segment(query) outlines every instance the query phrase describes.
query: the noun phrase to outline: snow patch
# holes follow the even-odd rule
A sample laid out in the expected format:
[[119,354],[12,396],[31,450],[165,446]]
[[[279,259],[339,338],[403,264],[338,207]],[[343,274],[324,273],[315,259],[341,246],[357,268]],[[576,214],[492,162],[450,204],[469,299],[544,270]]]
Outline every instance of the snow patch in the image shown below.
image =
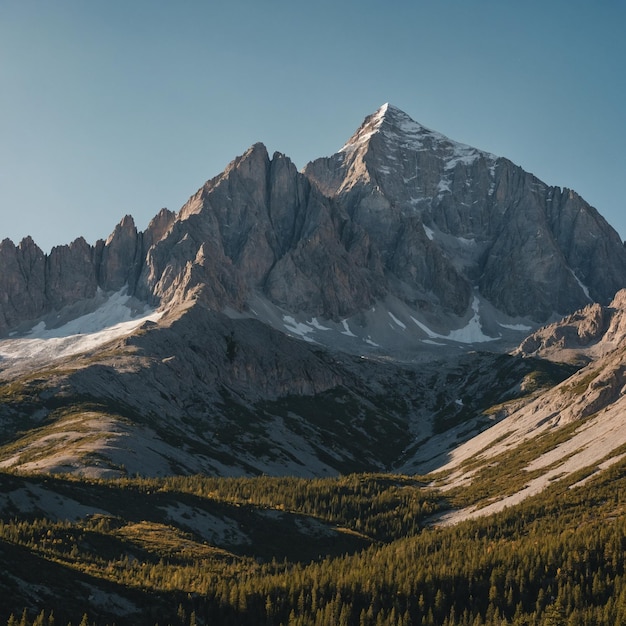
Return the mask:
[[531,328],[533,327],[522,324],[508,324],[500,323],[499,321],[498,325],[502,327],[510,330],[527,332],[531,330],[533,329]]
[[341,322],[344,329],[341,334],[343,334],[352,337],[356,337],[356,336],[350,329],[348,325],[347,319]]
[[445,170],[453,170],[458,164],[471,165],[480,156],[480,152],[474,148],[461,144],[454,144],[453,156],[447,162],[445,166]]
[[318,330],[327,331],[331,330],[331,329],[322,325],[318,322],[317,318],[313,317],[310,323],[314,328]]
[[570,271],[577,283],[582,290],[586,297],[590,302],[592,302],[592,298],[590,296],[588,287],[582,283],[582,282],[571,268],[570,267]]
[[397,326],[398,326],[404,330],[406,330],[406,325],[396,317],[390,312],[388,310],[388,314]]
[[490,337],[483,332],[479,312],[479,299],[475,296],[472,303],[473,316],[465,327],[451,331],[446,335],[442,335],[431,330],[424,324],[412,316],[410,317],[416,325],[428,335],[429,339],[442,339],[467,344],[488,342],[497,340],[500,337]]
[[39,323],[26,335],[20,338],[12,337],[0,342],[0,358],[15,362],[22,360],[50,361],[90,351],[117,338],[128,335],[147,321],[156,322],[163,314],[147,307],[137,314],[133,314],[130,304],[131,298],[124,288],[109,297],[103,304],[94,311],[70,321],[56,328],[48,329],[43,321]]
[[308,336],[310,333],[314,332],[314,328],[306,324],[298,322],[291,316],[285,315],[283,318],[285,329],[290,333],[297,335],[303,340],[312,343],[316,343],[312,338]]
[[[443,336],[433,331],[424,324],[415,318],[416,317],[411,316],[412,321],[422,330],[426,333],[428,337],[432,339],[439,338],[443,338]],[[443,344],[436,344],[439,345],[445,345]]]
[[474,312],[473,316],[469,321],[467,325],[463,328],[451,331],[447,337],[448,339],[462,343],[479,343],[493,341],[499,338],[490,337],[484,334],[482,330],[482,326],[480,321],[479,308],[479,301],[477,297],[474,297],[472,304],[472,308]]
[[444,193],[448,193],[451,192],[450,181],[449,179],[442,179],[438,184],[437,189],[437,193],[440,195]]
[[434,231],[425,225],[423,223],[423,227],[426,235],[429,240],[434,240]]
[[472,247],[476,245],[476,240],[473,238],[470,239],[462,237],[456,237],[457,241],[463,245],[467,247]]

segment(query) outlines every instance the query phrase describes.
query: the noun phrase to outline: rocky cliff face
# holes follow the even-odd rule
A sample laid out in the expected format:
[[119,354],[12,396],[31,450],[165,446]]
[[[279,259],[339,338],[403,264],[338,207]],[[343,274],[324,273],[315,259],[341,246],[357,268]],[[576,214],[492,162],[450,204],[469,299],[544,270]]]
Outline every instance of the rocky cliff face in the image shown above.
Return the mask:
[[468,306],[471,290],[476,289],[497,308],[512,316],[526,316],[542,322],[554,314],[566,314],[594,300],[607,304],[626,279],[626,252],[618,235],[593,208],[572,191],[550,187],[507,160],[452,141],[417,124],[399,109],[386,105],[370,117],[336,155],[309,163],[304,172],[324,193],[333,198],[376,243],[387,272],[401,279],[411,291],[434,295],[443,306],[459,312]]
[[[338,154],[312,162],[300,173],[287,157],[257,144],[200,188],[177,214],[162,209],[143,233],[125,216],[108,239],[89,246],[82,238],[44,254],[31,239],[0,243],[0,336],[0,371],[0,441],[0,465],[35,471],[88,471],[97,474],[132,472],[293,473],[304,475],[399,468],[414,471],[465,438],[488,427],[504,413],[520,410],[520,430],[541,420],[578,419],[622,401],[624,382],[625,291],[613,296],[626,282],[626,253],[620,239],[595,210],[573,192],[550,187],[506,160],[457,143],[420,126],[395,107],[385,106],[369,117]],[[562,313],[571,315],[561,325],[545,328],[526,340],[516,355],[499,354],[505,341],[518,341],[531,324]],[[540,396],[541,384],[554,386],[586,362],[597,365],[550,392]],[[459,353],[459,343],[473,344],[490,340],[491,354]],[[565,349],[576,366],[538,365],[537,357],[561,361]],[[21,436],[28,428],[38,429],[35,436]]]
[[570,361],[582,363],[587,363],[604,356],[623,346],[626,341],[626,288],[618,292],[607,307],[597,303],[591,304],[556,322],[543,327],[532,333],[521,343],[516,352],[525,357],[538,357],[560,362]]
[[207,306],[218,310],[227,305],[241,308],[252,292],[263,293],[278,305],[293,311],[303,310],[333,319],[369,305],[379,292],[375,274],[375,260],[370,269],[369,243],[364,233],[345,225],[347,220],[338,208],[309,183],[288,158],[278,153],[270,159],[263,145],[257,144],[232,163],[222,175],[208,182],[181,210],[178,218],[170,230],[150,251],[138,287],[140,293],[153,295],[164,302],[198,292]]
[[573,192],[548,186],[507,160],[452,141],[417,124],[399,109],[386,105],[370,116],[337,154],[311,163],[300,173],[287,157],[277,152],[270,158],[262,144],[256,144],[192,196],[178,214],[162,210],[144,233],[138,232],[131,217],[125,217],[107,240],[91,246],[81,239],[45,254],[28,238],[16,246],[6,239],[0,246],[0,333],[102,291],[111,292],[124,288],[145,302],[163,307],[196,299],[212,310],[244,310],[258,294],[284,311],[337,321],[363,313],[391,296],[407,306],[412,316],[429,315],[431,320],[469,319],[478,296],[506,316],[541,322],[571,312],[594,300],[606,306],[617,290],[626,285],[626,251],[617,234],[596,211]]

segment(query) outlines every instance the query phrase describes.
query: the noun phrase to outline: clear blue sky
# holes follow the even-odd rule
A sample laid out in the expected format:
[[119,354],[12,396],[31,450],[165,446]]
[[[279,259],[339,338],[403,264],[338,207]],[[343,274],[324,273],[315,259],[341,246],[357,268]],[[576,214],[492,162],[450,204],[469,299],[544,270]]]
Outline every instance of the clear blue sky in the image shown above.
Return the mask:
[[495,0],[284,1],[280,0],[181,1],[149,0],[0,0],[0,238],[9,237],[16,243],[29,233],[45,251],[83,235],[91,243],[108,235],[125,214],[131,213],[142,230],[162,206],[176,210],[208,179],[220,173],[229,162],[257,140],[291,157],[300,169],[311,159],[335,153],[369,113],[388,100],[424,125],[455,139],[511,159],[549,184],[572,188],[593,204],[626,239],[624,176],[626,169],[626,3],[622,0],[562,0],[514,2]]

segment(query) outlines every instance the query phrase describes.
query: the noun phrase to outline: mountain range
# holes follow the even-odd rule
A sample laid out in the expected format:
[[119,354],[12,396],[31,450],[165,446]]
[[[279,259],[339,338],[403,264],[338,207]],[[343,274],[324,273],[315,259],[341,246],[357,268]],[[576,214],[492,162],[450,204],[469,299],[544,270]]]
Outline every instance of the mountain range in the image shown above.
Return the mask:
[[[0,243],[0,467],[29,472],[63,472],[94,476],[190,474],[319,476],[372,471],[422,473],[455,468],[480,452],[486,459],[545,431],[584,418],[617,424],[622,390],[622,351],[626,250],[616,231],[574,191],[549,186],[508,160],[451,140],[419,124],[388,103],[371,115],[335,155],[315,160],[299,171],[288,157],[255,144],[217,176],[204,184],[177,213],[162,209],[141,233],[130,216],[124,217],[107,240],[90,245],[82,238],[44,254],[31,238]],[[602,461],[604,447],[591,460]]]
[[0,242],[0,620],[10,625],[77,624],[249,624],[446,625],[617,624],[626,621],[624,482],[626,469],[626,250],[615,230],[574,191],[549,186],[506,159],[460,144],[424,127],[393,106],[384,105],[369,117],[335,155],[315,160],[299,171],[286,156],[256,144],[193,194],[177,213],[162,208],[142,233],[126,215],[108,238],[91,245],[81,238],[45,253],[30,239]]

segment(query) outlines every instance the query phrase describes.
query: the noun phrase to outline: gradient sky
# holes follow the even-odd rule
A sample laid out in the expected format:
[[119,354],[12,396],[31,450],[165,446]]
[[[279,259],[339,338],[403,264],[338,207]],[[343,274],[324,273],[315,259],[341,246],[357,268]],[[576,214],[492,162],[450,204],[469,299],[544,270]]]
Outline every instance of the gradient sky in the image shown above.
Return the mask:
[[622,0],[562,0],[514,2],[495,0],[282,1],[278,0],[181,1],[149,0],[0,0],[0,240],[8,236],[16,243],[30,234],[44,251],[82,235],[91,243],[108,235],[125,214],[131,214],[142,230],[162,206],[177,211],[193,192],[257,140],[289,156],[300,169],[310,160],[336,152],[368,114],[390,101],[419,122],[452,138],[510,159],[549,184],[575,189],[626,238],[624,187],[626,132],[626,3]]

